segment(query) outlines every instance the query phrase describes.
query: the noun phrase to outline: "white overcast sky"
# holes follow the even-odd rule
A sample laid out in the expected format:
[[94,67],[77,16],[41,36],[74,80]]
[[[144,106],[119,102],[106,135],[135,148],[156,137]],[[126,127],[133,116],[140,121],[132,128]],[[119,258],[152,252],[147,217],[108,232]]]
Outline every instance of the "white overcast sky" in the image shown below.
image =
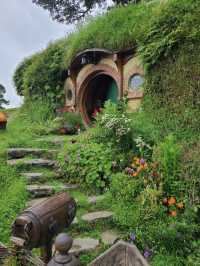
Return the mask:
[[6,97],[10,102],[10,106],[14,107],[18,106],[22,103],[22,99],[17,96],[12,81],[12,75],[18,63],[24,58],[41,49],[45,48],[50,41],[57,39],[66,35],[72,28],[65,25],[63,25],[51,20],[48,12],[33,4],[31,0],[0,0],[0,83],[6,87],[7,92]]

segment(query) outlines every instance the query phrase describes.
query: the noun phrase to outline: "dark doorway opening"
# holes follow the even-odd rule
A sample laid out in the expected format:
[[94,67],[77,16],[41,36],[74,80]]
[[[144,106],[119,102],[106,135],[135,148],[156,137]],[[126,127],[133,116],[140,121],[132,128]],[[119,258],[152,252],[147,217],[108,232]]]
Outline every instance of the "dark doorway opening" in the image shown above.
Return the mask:
[[97,112],[102,108],[103,108],[106,101],[109,100],[115,103],[117,102],[118,98],[118,87],[116,82],[112,77],[105,74],[102,74],[95,77],[90,81],[85,89],[84,100],[85,113],[90,121],[93,120]]

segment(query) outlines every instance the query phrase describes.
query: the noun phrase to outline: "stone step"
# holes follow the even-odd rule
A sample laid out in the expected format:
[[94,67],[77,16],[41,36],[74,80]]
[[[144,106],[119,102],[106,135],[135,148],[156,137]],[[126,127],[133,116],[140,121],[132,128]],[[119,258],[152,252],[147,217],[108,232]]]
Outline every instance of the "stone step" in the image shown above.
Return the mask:
[[101,240],[103,244],[108,245],[112,245],[116,243],[120,238],[118,234],[116,232],[110,230],[103,232],[101,235]]
[[55,192],[55,188],[53,186],[45,185],[28,185],[27,188],[28,194],[29,192],[32,198],[36,198],[47,197],[53,195]]
[[23,173],[21,174],[23,178],[24,176],[25,178],[26,179],[28,184],[32,184],[36,182],[40,182],[44,177],[43,173]]
[[88,213],[82,216],[81,218],[83,221],[91,223],[103,220],[110,219],[113,217],[113,212],[107,211],[96,211],[98,212],[94,212]]
[[42,167],[51,168],[55,168],[57,164],[56,161],[52,160],[44,159],[11,159],[13,160],[8,160],[7,163],[8,165],[12,166],[16,166],[33,167]]
[[28,184],[32,184],[40,182],[44,182],[46,180],[50,178],[51,179],[52,179],[56,180],[60,178],[60,174],[58,173],[50,172],[50,174],[43,173],[25,172],[20,175],[26,179]]
[[79,188],[80,186],[77,184],[64,184],[60,187],[64,190],[74,190]]
[[11,148],[7,150],[7,154],[9,159],[17,159],[24,158],[26,156],[34,156],[41,157],[45,156],[49,158],[49,157],[53,158],[52,157],[57,154],[58,151],[54,150],[43,149],[31,148]]
[[105,195],[100,195],[96,196],[92,196],[88,197],[88,203],[96,205],[94,204],[96,204],[101,201],[105,199]]
[[100,245],[99,240],[91,238],[75,238],[73,242],[73,245],[69,252],[69,253],[77,256],[83,253],[87,253],[88,252],[93,251]]
[[[55,187],[51,185],[45,184],[44,185],[38,184],[29,185],[27,186],[27,190],[31,195],[32,198],[38,198],[47,197],[55,193]],[[68,191],[73,190],[79,187],[77,185],[69,184],[60,184],[62,185],[58,185],[57,188],[59,192],[63,191],[70,192]]]

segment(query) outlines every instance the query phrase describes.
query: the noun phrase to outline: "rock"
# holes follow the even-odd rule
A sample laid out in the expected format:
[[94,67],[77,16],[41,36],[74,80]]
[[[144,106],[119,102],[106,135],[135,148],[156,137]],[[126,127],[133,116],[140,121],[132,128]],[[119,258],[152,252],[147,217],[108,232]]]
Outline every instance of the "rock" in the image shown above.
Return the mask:
[[114,245],[112,244],[116,243],[117,240],[119,240],[119,237],[115,232],[111,231],[106,231],[102,233],[101,238],[102,242],[106,245]]
[[7,265],[5,264],[4,264],[2,260],[11,255],[10,251],[4,244],[0,242],[0,265]]
[[41,203],[47,199],[49,198],[47,196],[46,198],[44,197],[42,198],[40,198],[32,200],[27,203],[27,207],[30,208],[28,207],[32,207],[36,205]]
[[96,222],[96,221],[108,219],[113,217],[113,213],[108,211],[97,211],[99,212],[94,212],[86,214],[82,216],[82,220],[86,221],[87,222]]
[[21,159],[12,159],[14,160],[9,160],[7,161],[8,165],[13,166],[17,166],[19,165],[31,167],[40,167],[55,168],[56,166],[56,161],[44,159],[25,159],[27,160]]
[[27,190],[31,195],[31,196],[35,198],[42,197],[46,197],[51,195],[55,193],[55,191],[54,187],[46,185],[29,185],[28,187],[27,185]]
[[40,157],[46,155],[46,156],[51,155],[51,156],[55,155],[57,151],[56,150],[52,150],[31,148],[12,148],[7,150],[8,158],[12,159],[16,159],[23,158],[23,157],[33,155],[31,156],[36,156]]
[[79,254],[95,250],[99,245],[99,240],[94,239],[90,238],[76,238],[78,239],[74,239],[72,248],[71,249],[69,252],[71,254],[75,255],[79,255]]
[[21,175],[26,178],[27,182],[30,184],[32,183],[41,181],[41,180],[43,176],[43,174],[41,173],[22,173]]
[[65,190],[73,190],[79,188],[79,185],[77,184],[63,184],[62,189]]
[[105,196],[104,195],[101,195],[97,196],[92,196],[88,198],[88,202],[91,204],[96,204],[98,202],[103,200],[104,198],[105,200]]

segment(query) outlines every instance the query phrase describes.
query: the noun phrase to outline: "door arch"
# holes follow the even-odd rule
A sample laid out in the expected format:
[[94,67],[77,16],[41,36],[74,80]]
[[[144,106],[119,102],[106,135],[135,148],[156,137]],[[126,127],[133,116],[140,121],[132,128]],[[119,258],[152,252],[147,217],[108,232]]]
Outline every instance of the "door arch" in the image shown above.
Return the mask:
[[120,97],[119,81],[120,80],[111,74],[104,71],[100,71],[96,73],[91,73],[85,80],[79,89],[78,98],[79,111],[80,111],[86,124],[88,124],[94,119],[93,117],[96,111],[103,107],[106,101],[109,100],[116,103]]

